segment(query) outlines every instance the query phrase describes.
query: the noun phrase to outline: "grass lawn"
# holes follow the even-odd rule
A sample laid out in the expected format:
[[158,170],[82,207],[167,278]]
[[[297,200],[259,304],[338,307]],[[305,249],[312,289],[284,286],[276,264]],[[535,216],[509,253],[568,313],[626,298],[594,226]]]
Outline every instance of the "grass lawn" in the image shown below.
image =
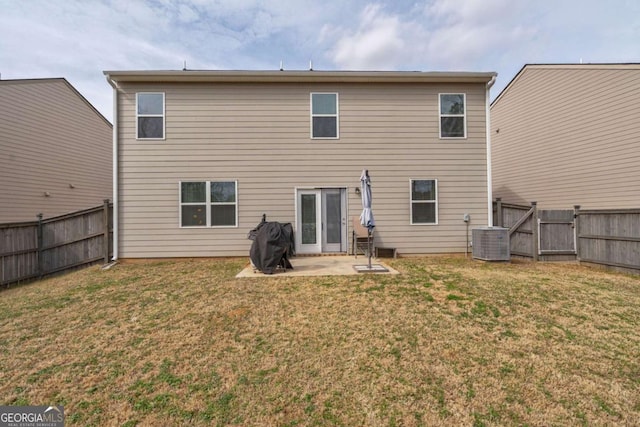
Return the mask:
[[0,291],[0,405],[64,405],[68,425],[181,425],[294,426],[333,425],[353,426],[638,425],[640,418],[640,278],[577,266],[539,263],[489,264],[457,258],[433,258],[388,260],[401,275],[368,275],[333,277],[277,277],[234,279],[247,259],[169,261],[121,264],[107,271],[94,268]]

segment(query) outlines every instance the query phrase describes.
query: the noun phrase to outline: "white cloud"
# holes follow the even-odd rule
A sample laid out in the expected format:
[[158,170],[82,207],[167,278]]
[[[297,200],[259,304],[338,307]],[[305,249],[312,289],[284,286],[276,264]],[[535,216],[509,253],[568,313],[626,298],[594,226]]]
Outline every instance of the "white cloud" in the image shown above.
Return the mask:
[[401,60],[407,49],[406,43],[402,36],[403,24],[397,16],[386,16],[382,14],[380,6],[374,5],[368,5],[362,14],[359,27],[353,34],[347,34],[337,41],[332,59],[342,68],[357,69],[384,69]]
[[425,11],[426,15],[431,17],[434,22],[438,22],[441,27],[453,25],[462,24],[473,26],[480,25],[484,25],[488,22],[501,19],[504,13],[513,13],[518,7],[518,1],[502,0],[485,0],[481,1],[473,0],[440,0],[425,4]]
[[[576,6],[559,9],[555,4],[520,0],[426,0],[403,5],[399,2],[363,5],[354,23],[343,21],[324,26],[319,39],[324,46],[327,59],[340,69],[429,70],[498,71],[498,80],[492,93],[497,94],[521,67],[526,62],[562,62],[562,57],[555,56],[554,47],[562,44],[562,40],[570,30],[565,23],[571,22]],[[607,15],[597,12],[589,18],[583,17],[588,11],[581,11],[581,21],[597,22],[596,16]],[[595,51],[602,42],[591,37],[590,51]],[[638,49],[634,43],[623,43],[627,48]],[[603,8],[592,6],[594,10]],[[568,51],[563,47],[562,52]]]
[[518,15],[522,10],[523,2],[514,4],[508,0],[435,0],[417,9],[408,9],[402,13],[388,12],[381,5],[368,5],[360,16],[357,28],[333,28],[325,29],[324,35],[333,34],[336,40],[329,54],[331,59],[341,68],[390,69],[474,69],[477,61],[499,49],[508,49],[518,46],[536,34],[535,26],[527,27],[519,24]]
[[188,5],[182,4],[178,6],[178,20],[183,23],[192,23],[198,20],[199,15],[193,8]]

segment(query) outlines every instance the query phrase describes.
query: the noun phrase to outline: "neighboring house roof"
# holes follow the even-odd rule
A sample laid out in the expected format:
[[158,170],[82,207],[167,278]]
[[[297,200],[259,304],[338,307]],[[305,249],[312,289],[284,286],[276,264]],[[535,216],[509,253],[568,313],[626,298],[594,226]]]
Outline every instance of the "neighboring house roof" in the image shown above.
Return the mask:
[[110,126],[112,127],[111,123],[72,85],[63,77],[56,78],[43,78],[21,79],[14,79],[0,80],[0,85],[30,84],[39,83],[55,82],[57,81],[62,82],[84,102],[87,106],[90,109],[98,116]]
[[492,108],[504,95],[506,95],[528,69],[539,69],[556,70],[560,69],[571,70],[585,70],[589,69],[594,70],[640,70],[640,63],[588,63],[584,64],[572,63],[566,63],[562,64],[525,64],[499,94],[491,104]]
[[103,71],[108,79],[115,82],[160,82],[164,83],[183,82],[227,82],[231,83],[246,82],[268,82],[272,83],[283,82],[372,83],[444,83],[452,82],[459,83],[486,83],[496,76],[496,72],[430,72],[408,71],[317,71],[313,70],[305,71],[231,71],[178,70],[174,71]]

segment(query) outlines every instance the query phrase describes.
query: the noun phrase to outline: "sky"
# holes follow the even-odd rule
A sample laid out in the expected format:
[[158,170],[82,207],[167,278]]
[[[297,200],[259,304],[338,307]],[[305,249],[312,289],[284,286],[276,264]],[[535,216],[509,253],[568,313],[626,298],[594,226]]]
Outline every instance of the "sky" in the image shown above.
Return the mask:
[[285,70],[307,70],[312,62],[313,70],[456,71],[497,72],[498,77],[491,94],[494,99],[526,63],[573,63],[640,62],[640,1],[634,0],[401,0],[389,1],[345,0],[0,0],[0,76],[3,80],[64,77],[111,122],[112,118],[112,91],[102,72],[106,70],[179,70],[185,68],[199,70],[278,70],[282,61]]

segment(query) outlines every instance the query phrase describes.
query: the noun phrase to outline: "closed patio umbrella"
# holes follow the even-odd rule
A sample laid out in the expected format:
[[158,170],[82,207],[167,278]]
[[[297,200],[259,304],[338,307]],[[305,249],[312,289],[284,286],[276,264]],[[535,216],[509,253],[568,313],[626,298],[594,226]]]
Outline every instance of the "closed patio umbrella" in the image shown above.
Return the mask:
[[368,255],[369,269],[371,269],[371,237],[372,231],[375,226],[375,222],[372,210],[372,202],[370,176],[367,169],[363,170],[360,178],[361,182],[361,193],[363,210],[360,217],[360,223],[368,229],[368,238],[367,243]]

